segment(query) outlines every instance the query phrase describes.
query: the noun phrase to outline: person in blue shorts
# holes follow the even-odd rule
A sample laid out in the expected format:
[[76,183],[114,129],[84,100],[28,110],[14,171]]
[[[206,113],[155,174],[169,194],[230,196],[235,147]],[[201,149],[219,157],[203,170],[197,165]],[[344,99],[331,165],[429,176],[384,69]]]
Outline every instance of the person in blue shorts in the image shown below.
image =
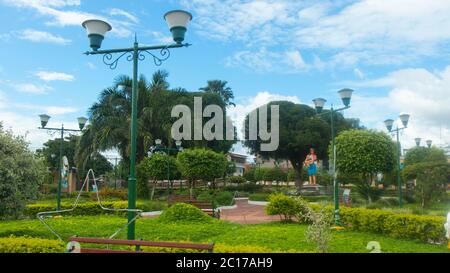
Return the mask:
[[316,185],[316,181],[317,165],[317,157],[313,148],[310,148],[310,152],[309,153],[306,157],[305,162],[304,160],[304,165],[307,166],[308,175],[309,179],[309,184]]

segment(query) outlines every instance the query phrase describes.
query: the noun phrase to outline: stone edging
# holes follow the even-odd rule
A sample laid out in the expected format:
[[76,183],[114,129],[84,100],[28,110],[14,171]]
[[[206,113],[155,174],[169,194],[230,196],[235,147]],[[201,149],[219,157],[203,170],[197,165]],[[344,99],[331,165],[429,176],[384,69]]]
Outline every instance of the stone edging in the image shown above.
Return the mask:
[[265,206],[270,202],[262,201],[254,201],[248,200],[248,204],[254,205],[258,205]]

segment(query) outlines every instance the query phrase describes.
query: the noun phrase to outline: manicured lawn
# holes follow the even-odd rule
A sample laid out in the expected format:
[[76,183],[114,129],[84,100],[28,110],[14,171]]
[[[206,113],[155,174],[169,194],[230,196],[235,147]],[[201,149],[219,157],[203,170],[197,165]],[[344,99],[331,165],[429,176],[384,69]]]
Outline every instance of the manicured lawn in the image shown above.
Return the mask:
[[[204,242],[213,242],[233,246],[239,245],[264,247],[273,251],[310,252],[315,251],[315,245],[305,242],[306,225],[273,223],[257,225],[240,225],[222,221],[215,221],[211,223],[173,223],[169,224],[159,222],[157,218],[152,219],[138,219],[136,226],[137,237],[146,240],[158,240]],[[330,252],[368,252],[365,247],[369,241],[379,241],[382,252],[439,252],[450,253],[445,245],[431,245],[420,242],[397,239],[377,234],[346,230],[333,232],[333,239],[330,246]],[[100,216],[66,217],[49,220],[52,226],[66,238],[72,235],[99,237],[108,237],[121,226],[126,223],[126,219],[119,216]],[[44,238],[56,239],[38,220],[19,220],[15,221],[0,221],[0,237],[6,237],[12,234],[19,236],[25,235]],[[122,231],[117,238],[126,238],[126,231]]]

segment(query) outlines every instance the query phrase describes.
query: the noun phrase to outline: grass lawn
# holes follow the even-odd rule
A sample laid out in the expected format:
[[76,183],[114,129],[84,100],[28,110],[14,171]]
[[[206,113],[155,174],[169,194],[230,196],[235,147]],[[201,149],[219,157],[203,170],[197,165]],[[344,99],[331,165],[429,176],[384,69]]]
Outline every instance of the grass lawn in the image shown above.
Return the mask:
[[[139,219],[136,224],[136,237],[146,240],[177,241],[208,242],[232,246],[259,246],[271,251],[310,252],[315,250],[314,244],[305,242],[306,225],[274,223],[255,225],[240,225],[218,220],[211,223],[162,223],[155,218],[153,219]],[[347,230],[333,232],[333,237],[330,247],[330,252],[368,252],[365,247],[369,241],[379,241],[382,252],[399,252],[403,253],[414,252],[439,252],[450,253],[446,245],[431,245],[420,242],[396,239],[382,235]],[[96,237],[108,237],[121,226],[126,223],[126,219],[118,216],[103,216],[79,216],[50,219],[49,223],[65,238],[74,235]],[[56,239],[38,220],[18,220],[14,221],[0,221],[0,237],[6,237],[12,235],[21,236],[25,235],[51,239]],[[117,238],[126,238],[126,231],[122,231]]]

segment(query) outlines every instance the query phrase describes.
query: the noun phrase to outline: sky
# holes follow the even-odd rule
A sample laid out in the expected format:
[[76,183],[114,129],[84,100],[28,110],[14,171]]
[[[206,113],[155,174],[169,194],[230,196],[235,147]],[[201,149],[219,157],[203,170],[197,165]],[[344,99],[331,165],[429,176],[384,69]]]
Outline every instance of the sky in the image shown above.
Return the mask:
[[[450,0],[352,0],[322,1],[304,0],[128,0],[0,0],[0,73],[0,119],[4,127],[18,134],[25,135],[33,150],[55,136],[39,129],[39,114],[46,113],[52,117],[48,126],[58,127],[63,123],[68,128],[77,128],[76,117],[87,115],[87,111],[103,89],[111,86],[115,77],[122,74],[131,75],[132,64],[122,59],[114,71],[104,65],[100,56],[86,56],[81,54],[89,49],[86,33],[80,24],[86,19],[98,18],[108,21],[114,29],[103,40],[102,49],[132,46],[135,33],[140,44],[166,44],[171,42],[171,36],[163,17],[164,13],[173,9],[184,9],[194,14],[185,39],[192,47],[172,50],[170,58],[157,68],[150,59],[140,63],[139,72],[150,78],[157,69],[168,70],[171,87],[182,87],[193,92],[206,85],[207,80],[217,79],[226,80],[234,92],[236,106],[227,110],[238,126],[249,111],[274,100],[285,100],[312,105],[312,99],[319,97],[327,98],[327,104],[342,105],[336,91],[345,88],[355,89],[350,109],[345,112],[345,117],[359,117],[364,126],[378,130],[384,130],[383,120],[390,118],[397,119],[400,113],[411,114],[409,127],[401,133],[402,147],[407,148],[414,145],[414,138],[430,139],[437,145],[450,144]],[[242,147],[237,146],[234,151],[244,153]]]

